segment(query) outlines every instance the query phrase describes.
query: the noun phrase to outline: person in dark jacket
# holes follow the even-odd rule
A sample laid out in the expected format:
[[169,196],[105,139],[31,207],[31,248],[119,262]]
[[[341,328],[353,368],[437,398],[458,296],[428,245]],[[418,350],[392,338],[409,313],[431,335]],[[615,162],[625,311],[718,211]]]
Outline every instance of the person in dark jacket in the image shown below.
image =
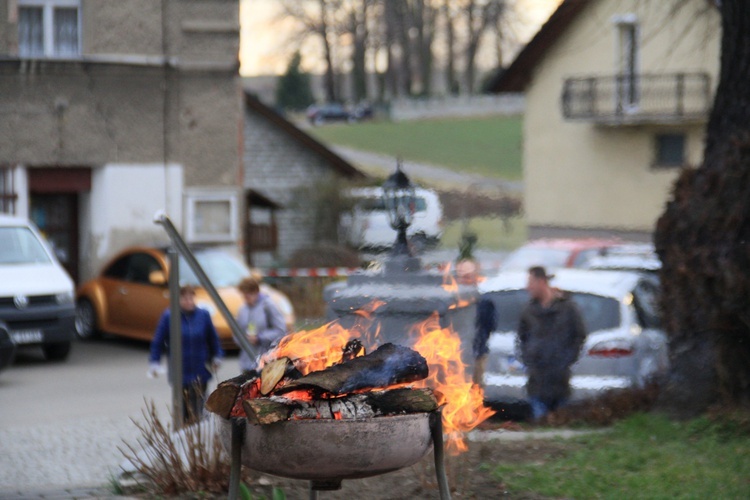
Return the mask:
[[550,276],[543,267],[536,266],[529,269],[527,289],[531,299],[522,312],[518,331],[519,351],[528,373],[528,379],[526,387],[534,418],[539,419],[565,403],[570,396],[570,387],[571,367],[576,361],[586,336],[586,331],[583,319],[576,304],[572,300],[549,284]]
[[473,383],[483,387],[483,377],[486,365],[486,362],[489,351],[488,344],[489,336],[497,328],[497,320],[495,306],[491,299],[484,297],[480,297],[477,304],[477,313],[475,323],[475,335],[473,341],[474,370],[473,371]]
[[[182,385],[184,397],[183,406],[184,423],[190,423],[199,420],[203,412],[207,384],[220,365],[224,354],[221,348],[218,336],[208,311],[196,306],[195,299],[195,289],[191,286],[182,286],[180,290],[179,302],[181,311],[182,339]],[[148,375],[155,378],[160,372],[160,362],[163,352],[168,352],[170,335],[170,312],[168,308],[162,315],[150,346],[149,367]]]

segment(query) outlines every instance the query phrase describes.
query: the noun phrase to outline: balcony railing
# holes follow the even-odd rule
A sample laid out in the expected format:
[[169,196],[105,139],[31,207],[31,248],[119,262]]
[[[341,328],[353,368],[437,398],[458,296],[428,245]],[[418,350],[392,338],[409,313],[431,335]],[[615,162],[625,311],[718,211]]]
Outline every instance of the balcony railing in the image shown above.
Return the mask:
[[569,78],[565,80],[562,95],[562,108],[564,118],[572,120],[584,120],[606,125],[625,125],[629,124],[701,122],[707,119],[711,104],[710,76],[705,73],[676,73],[655,75],[644,74]]

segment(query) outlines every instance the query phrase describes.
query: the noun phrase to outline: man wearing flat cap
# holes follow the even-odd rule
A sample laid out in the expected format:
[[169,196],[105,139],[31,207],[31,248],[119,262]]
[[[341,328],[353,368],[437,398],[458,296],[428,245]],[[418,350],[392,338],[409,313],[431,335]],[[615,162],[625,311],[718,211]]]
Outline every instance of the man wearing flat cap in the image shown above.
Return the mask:
[[519,352],[528,372],[527,393],[532,409],[534,419],[538,420],[565,403],[570,396],[571,367],[577,360],[586,336],[586,329],[578,307],[569,297],[550,285],[550,280],[555,276],[547,274],[545,267],[535,266],[529,269],[527,288],[531,299],[522,312],[518,332]]

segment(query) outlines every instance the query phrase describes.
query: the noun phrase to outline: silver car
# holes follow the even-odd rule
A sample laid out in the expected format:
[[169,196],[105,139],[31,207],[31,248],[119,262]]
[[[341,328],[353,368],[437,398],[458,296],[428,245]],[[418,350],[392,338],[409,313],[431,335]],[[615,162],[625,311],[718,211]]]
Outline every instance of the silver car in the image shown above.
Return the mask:
[[[610,389],[642,386],[652,378],[664,372],[668,366],[667,339],[660,326],[657,304],[658,282],[653,275],[628,271],[560,269],[549,284],[570,294],[582,313],[588,334],[578,360],[573,367],[572,388],[572,401],[588,398]],[[527,273],[507,271],[480,284],[480,293],[494,303],[497,316],[497,328],[489,337],[489,352],[484,378],[486,400],[492,402],[515,402],[526,398],[525,387],[527,376],[519,355],[516,334],[522,309],[529,299],[526,291]]]

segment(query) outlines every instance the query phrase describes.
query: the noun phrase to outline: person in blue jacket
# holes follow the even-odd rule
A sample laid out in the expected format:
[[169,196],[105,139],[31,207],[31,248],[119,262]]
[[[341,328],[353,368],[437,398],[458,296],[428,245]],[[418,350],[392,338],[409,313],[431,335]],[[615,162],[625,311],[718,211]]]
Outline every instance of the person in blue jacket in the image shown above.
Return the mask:
[[[199,420],[202,414],[207,384],[220,365],[224,354],[221,348],[218,336],[208,311],[196,306],[195,299],[195,287],[187,285],[180,288],[179,304],[181,313],[182,331],[182,385],[184,397],[183,404],[184,423],[190,423]],[[170,335],[170,310],[168,309],[162,314],[150,347],[148,377],[157,377],[160,371],[160,362],[162,354],[168,352]]]

